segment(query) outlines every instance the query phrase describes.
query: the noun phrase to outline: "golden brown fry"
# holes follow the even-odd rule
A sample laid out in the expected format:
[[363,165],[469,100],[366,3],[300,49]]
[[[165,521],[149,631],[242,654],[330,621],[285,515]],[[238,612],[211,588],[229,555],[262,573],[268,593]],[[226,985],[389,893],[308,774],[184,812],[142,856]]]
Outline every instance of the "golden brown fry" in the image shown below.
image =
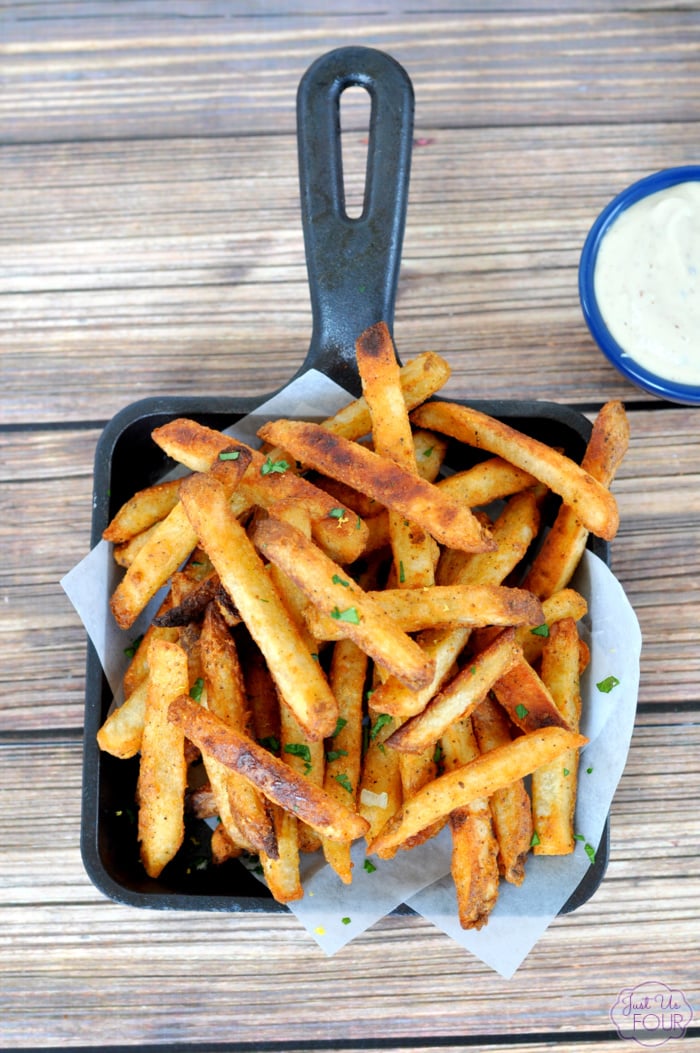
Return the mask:
[[398,752],[386,748],[385,742],[397,722],[385,714],[371,713],[372,721],[363,761],[358,809],[369,825],[366,835],[367,843],[371,842],[390,817],[400,808],[403,797],[402,784]]
[[252,540],[263,554],[283,570],[320,610],[343,623],[348,637],[375,659],[395,671],[403,683],[420,686],[429,681],[432,675],[432,666],[418,645],[392,622],[377,603],[336,564],[291,525],[270,519],[257,521],[251,532]]
[[297,818],[288,811],[273,805],[276,840],[278,847],[278,854],[275,859],[262,852],[259,857],[267,884],[275,900],[282,903],[295,901],[303,898],[303,887],[300,880],[299,863],[298,824]]
[[567,723],[559,710],[546,686],[531,665],[522,656],[493,686],[493,692],[513,723],[523,731],[533,731],[546,726],[554,726],[567,727]]
[[[480,929],[485,925],[497,901],[499,889],[498,850],[488,798],[478,798],[462,808],[455,809],[450,815],[453,848],[452,848],[451,871],[456,891],[460,926],[465,929]],[[479,750],[469,718],[463,718],[452,725],[441,739],[443,768],[448,772],[467,764],[479,756]]]
[[126,569],[131,565],[139,552],[149,540],[157,529],[160,521],[158,521],[129,540],[122,543],[114,544],[113,549],[113,557],[116,564]]
[[137,789],[138,815],[138,837],[142,862],[148,875],[156,878],[179,850],[184,837],[184,805],[187,777],[183,731],[168,721],[168,708],[172,701],[189,689],[187,657],[178,644],[156,639],[150,646],[148,687]]
[[610,541],[615,535],[619,524],[619,515],[616,502],[611,493],[597,480],[573,461],[542,443],[475,409],[454,403],[436,401],[424,405],[413,412],[412,420],[419,425],[440,431],[480,449],[486,449],[528,472],[563,498],[565,504],[569,504],[588,530]]
[[534,664],[541,655],[549,627],[566,617],[571,617],[576,623],[587,614],[588,607],[586,601],[582,595],[569,587],[561,590],[542,602],[543,618],[541,625],[547,628],[538,633],[528,629],[518,630],[518,641],[523,648],[524,657],[530,664]]
[[[565,503],[561,508],[535,559],[526,579],[525,586],[541,598],[545,598],[566,587],[569,583],[578,565],[586,545],[588,531],[577,516],[573,508]],[[629,424],[621,402],[608,402],[602,408],[596,418],[581,467],[604,486],[609,488],[629,446]]]
[[337,705],[321,669],[305,647],[298,631],[244,529],[232,514],[225,490],[217,481],[205,475],[194,475],[183,482],[181,489],[182,503],[195,531],[218,573],[222,584],[233,600],[253,638],[263,652],[280,693],[294,709],[295,715],[311,739],[321,739],[334,729],[337,718]]
[[547,728],[536,732],[521,736],[504,746],[485,754],[466,765],[444,774],[423,788],[402,806],[398,813],[391,819],[369,845],[368,852],[384,856],[431,823],[478,798],[489,797],[498,790],[531,773],[534,769],[558,756],[567,749],[584,745],[587,740],[583,737],[557,728]]
[[435,486],[401,468],[360,445],[331,434],[318,425],[290,420],[278,420],[265,425],[258,431],[261,438],[279,443],[289,449],[301,462],[366,492],[389,508],[416,522],[440,542],[464,551],[490,551],[494,546],[484,534],[478,521],[464,506],[441,495]]
[[148,689],[148,677],[145,676],[120,706],[111,712],[97,733],[97,741],[100,748],[118,758],[127,759],[136,755],[141,747]]
[[[579,761],[577,749],[572,749],[554,761],[537,769],[533,774],[531,787],[533,823],[536,834],[533,851],[537,854],[550,855],[568,854],[574,850],[574,815],[576,799]],[[564,719],[573,730],[579,730],[581,703],[579,680],[579,640],[575,622],[569,618],[555,623],[545,644],[542,659],[542,675]]]
[[489,504],[496,500],[504,498],[535,485],[537,481],[532,475],[498,457],[494,457],[481,462],[469,469],[459,472],[440,481],[437,485],[440,490],[454,498],[464,501],[471,508]]
[[[539,626],[544,619],[542,605],[528,591],[496,585],[451,585],[412,590],[402,589],[389,589],[368,592],[405,632],[414,632],[428,629],[461,625],[477,626],[482,625],[510,626],[514,625]],[[305,618],[313,636],[320,640],[339,640],[345,632],[333,619],[322,616],[316,608],[307,608]]]
[[228,860],[237,858],[244,852],[254,852],[253,846],[246,843],[242,839],[234,840],[221,822],[212,832],[210,843],[211,860],[214,865],[220,864]]
[[[498,845],[498,862],[500,871],[505,880],[516,885],[521,885],[525,875],[525,863],[531,846],[533,831],[530,799],[521,776],[496,789],[490,796],[490,804]],[[473,729],[482,755],[508,748],[511,743],[511,734],[505,714],[498,704],[487,698],[472,716]],[[541,731],[527,732],[527,735],[539,735]],[[557,728],[565,734],[569,733]]]
[[168,719],[179,728],[204,752],[209,752],[232,770],[239,772],[261,790],[267,798],[297,816],[324,836],[338,841],[351,841],[365,834],[368,824],[358,815],[332,798],[322,789],[296,773],[290,767],[247,736],[230,727],[184,694],[169,705]]
[[504,629],[491,646],[471,660],[466,665],[428,704],[423,711],[405,722],[388,740],[387,745],[402,752],[418,753],[435,744],[447,730],[452,722],[469,715],[477,707],[488,692],[519,659],[521,652],[515,641],[514,629]]
[[103,532],[103,539],[117,544],[126,543],[166,517],[178,501],[179,480],[169,480],[144,489],[134,494],[120,509]]

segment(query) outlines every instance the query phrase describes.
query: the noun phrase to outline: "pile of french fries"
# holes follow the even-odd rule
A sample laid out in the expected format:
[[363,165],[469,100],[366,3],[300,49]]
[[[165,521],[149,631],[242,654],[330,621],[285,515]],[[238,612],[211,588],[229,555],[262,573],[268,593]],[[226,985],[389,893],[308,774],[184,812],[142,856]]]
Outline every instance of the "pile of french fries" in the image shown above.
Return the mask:
[[[146,872],[156,878],[181,849],[186,812],[215,820],[211,841],[212,861],[258,856],[271,894],[282,903],[301,898],[300,852],[321,851],[342,882],[352,881],[351,843],[364,837],[367,853],[385,860],[450,826],[460,925],[483,927],[498,897],[500,880],[521,884],[530,853],[557,855],[573,852],[578,753],[587,740],[580,733],[580,677],[589,657],[577,627],[587,603],[569,586],[590,532],[611,540],[618,527],[618,511],[609,487],[630,440],[623,406],[613,401],[600,410],[581,466],[554,449],[466,406],[431,398],[449,379],[449,365],[436,354],[426,353],[399,367],[388,328],[381,322],[360,335],[355,351],[364,395],[321,424],[278,419],[261,427],[259,451],[190,420],[177,419],[153,431],[154,442],[192,474],[141,490],[120,509],[104,533],[125,573],[110,602],[118,626],[127,630],[156,594],[165,596],[126,671],[123,703],[110,714],[98,733],[99,747],[120,758],[140,756],[137,795],[140,853]],[[458,444],[481,451],[464,471],[444,472],[448,446]],[[541,509],[550,492],[562,499],[552,529],[541,531]]]

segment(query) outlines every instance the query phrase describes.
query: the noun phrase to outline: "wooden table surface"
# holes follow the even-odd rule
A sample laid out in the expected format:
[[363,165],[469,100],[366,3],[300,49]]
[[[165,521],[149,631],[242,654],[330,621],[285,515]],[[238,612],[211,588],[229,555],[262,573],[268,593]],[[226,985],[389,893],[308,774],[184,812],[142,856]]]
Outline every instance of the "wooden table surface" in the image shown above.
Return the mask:
[[[697,411],[650,399],[620,378],[597,351],[584,325],[577,297],[577,263],[584,237],[599,210],[629,182],[667,165],[697,163],[700,122],[700,3],[504,0],[496,8],[473,0],[319,4],[245,0],[16,0],[0,8],[0,314],[1,575],[0,1044],[3,1048],[121,1045],[245,1049],[438,1049],[463,1046],[565,1050],[639,1048],[633,1040],[621,1044],[608,1013],[621,990],[652,979],[684,992],[697,1017],[684,1042],[670,1040],[664,1049],[692,1049],[700,1039],[699,923],[700,445]],[[459,398],[514,396],[570,403],[591,415],[606,399],[624,399],[631,421],[631,449],[614,487],[623,517],[612,564],[639,617],[644,639],[638,713],[629,759],[611,810],[611,861],[602,887],[584,907],[554,922],[511,980],[502,979],[419,917],[393,915],[328,959],[290,914],[236,916],[139,910],[110,902],[87,880],[79,850],[86,637],[58,581],[89,549],[93,452],[103,425],[121,408],[147,395],[260,395],[285,383],[306,355],[311,323],[299,213],[294,93],[305,68],[324,51],[350,42],[382,48],[406,66],[416,92],[416,142],[394,336],[403,359],[429,348],[442,352],[453,369],[447,393]],[[349,145],[361,149],[361,123]]]

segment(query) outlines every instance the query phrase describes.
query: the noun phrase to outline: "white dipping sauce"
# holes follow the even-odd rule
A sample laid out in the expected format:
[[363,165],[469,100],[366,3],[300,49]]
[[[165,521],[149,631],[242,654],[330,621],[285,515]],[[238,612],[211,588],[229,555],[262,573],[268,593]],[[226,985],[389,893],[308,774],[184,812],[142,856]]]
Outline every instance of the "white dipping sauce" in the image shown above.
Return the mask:
[[700,181],[673,185],[635,202],[615,219],[601,240],[594,270],[595,295],[606,326],[621,348],[641,366],[666,379],[685,384],[700,385]]

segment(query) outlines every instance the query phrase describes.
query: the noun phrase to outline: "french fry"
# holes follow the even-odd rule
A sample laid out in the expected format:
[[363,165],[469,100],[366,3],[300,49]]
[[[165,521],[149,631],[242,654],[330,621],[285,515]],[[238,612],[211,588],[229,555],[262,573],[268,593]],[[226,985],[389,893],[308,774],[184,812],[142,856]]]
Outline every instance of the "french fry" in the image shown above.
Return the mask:
[[157,529],[160,521],[158,521],[127,541],[114,544],[113,549],[113,557],[116,564],[126,569],[131,565],[139,552],[150,539]]
[[513,628],[503,631],[489,648],[475,657],[431,700],[423,711],[407,721],[390,736],[386,745],[401,752],[420,753],[435,744],[453,722],[471,714],[497,682],[516,664],[522,653],[516,643]]
[[379,605],[345,572],[291,525],[270,519],[256,522],[251,533],[252,539],[261,552],[284,571],[321,611],[343,622],[348,637],[375,659],[395,671],[403,683],[421,687],[432,677],[432,666],[417,643],[395,625]]
[[597,480],[573,461],[546,445],[475,409],[449,402],[430,402],[413,411],[412,419],[416,424],[442,432],[475,447],[488,450],[531,474],[560,496],[574,511],[586,528],[598,536],[610,540],[615,536],[619,523],[619,515],[616,502],[612,494]]
[[[209,710],[225,722],[243,732],[248,728],[249,720],[243,678],[234,641],[225,623],[214,607],[210,605],[204,618],[201,635],[201,656],[202,670],[206,686],[206,703]],[[233,841],[240,841],[241,836],[258,852],[265,852],[274,859],[277,855],[276,837],[270,813],[260,793],[241,776],[222,765],[214,758],[203,753],[203,760],[217,803],[218,813],[227,832]]]
[[401,513],[421,526],[441,543],[466,551],[490,551],[493,547],[490,539],[485,536],[478,521],[466,507],[450,499],[442,497],[435,486],[360,445],[331,434],[318,425],[290,420],[279,420],[265,424],[258,433],[261,438],[278,443],[288,449],[301,462],[364,491],[389,508]]
[[189,477],[181,486],[181,501],[192,527],[216,569],[222,584],[231,597],[267,662],[278,689],[311,739],[321,739],[332,732],[337,720],[337,704],[320,667],[305,647],[296,626],[279,596],[244,529],[231,512],[226,491],[214,478],[201,474]]
[[545,726],[554,726],[567,727],[567,723],[543,681],[529,663],[521,655],[519,660],[500,677],[493,686],[493,693],[514,724],[524,731],[533,731]]
[[231,727],[200,706],[184,693],[171,703],[168,710],[168,719],[204,752],[209,752],[232,770],[239,772],[259,789],[270,800],[281,807],[290,811],[324,836],[333,840],[348,841],[364,836],[368,825],[359,815],[331,797],[322,789],[296,773],[286,764],[250,738]]
[[[360,788],[362,739],[362,714],[365,685],[369,663],[366,654],[350,640],[340,640],[334,646],[330,672],[330,683],[339,705],[339,720],[334,735],[329,739],[323,786],[327,793],[356,809]],[[347,885],[352,881],[352,865],[349,845],[323,839],[323,849],[326,860]]]
[[166,517],[178,501],[179,480],[168,480],[139,491],[123,504],[103,532],[103,539],[118,544],[127,543]]
[[[486,923],[497,901],[499,890],[498,845],[494,830],[488,798],[479,798],[449,813],[452,838],[451,872],[457,895],[458,913],[461,927],[465,929],[481,929]],[[441,739],[443,769],[448,772],[467,764],[480,756],[470,718],[462,718],[451,725]]]
[[137,755],[141,748],[148,690],[148,679],[146,675],[123,702],[109,714],[97,733],[97,741],[102,750],[120,759],[127,759]]
[[[498,845],[498,858],[499,870],[506,881],[516,885],[522,884],[525,876],[525,864],[533,839],[533,830],[530,799],[521,776],[498,788],[490,795],[490,804]],[[487,698],[472,716],[472,723],[478,745],[482,755],[510,747],[512,739],[505,714],[498,704]],[[527,733],[527,735],[538,735],[540,730]]]
[[138,837],[142,862],[148,875],[156,878],[176,854],[184,839],[184,804],[187,775],[184,733],[168,720],[168,708],[172,701],[189,689],[187,657],[178,645],[164,640],[156,640],[150,645],[148,685],[137,790],[138,814]]
[[518,641],[522,647],[525,659],[532,665],[540,658],[546,637],[550,626],[564,618],[571,617],[576,623],[587,614],[588,607],[586,601],[581,594],[570,588],[565,588],[553,594],[542,602],[543,617],[541,625],[534,628],[543,630],[537,633],[529,629],[525,630],[518,630]]
[[[571,506],[564,504],[559,511],[551,529],[546,536],[525,581],[525,586],[541,598],[545,598],[564,588],[569,584],[584,551],[588,535],[588,531]],[[621,402],[607,402],[596,417],[581,467],[605,487],[610,487],[629,445],[629,424]]]
[[498,457],[494,457],[481,462],[470,468],[447,477],[437,483],[438,488],[444,493],[458,500],[464,501],[471,508],[489,504],[494,501],[507,497],[534,486],[537,481],[532,475]]
[[371,724],[363,760],[358,810],[368,823],[366,838],[368,845],[388,820],[400,808],[403,798],[403,789],[398,752],[386,748],[385,742],[396,724],[393,718],[386,714],[370,713]]
[[[388,589],[368,592],[382,607],[390,618],[406,632],[410,633],[428,629],[461,625],[474,626],[539,626],[545,620],[542,605],[526,590],[494,585],[451,585],[427,587],[422,589]],[[334,640],[342,638],[344,631],[334,619],[324,616],[315,608],[306,608],[305,618],[312,635],[318,640]]]
[[[539,855],[559,855],[571,853],[575,847],[574,828],[574,814],[576,798],[579,760],[577,749],[572,749],[548,764],[540,767],[533,773],[531,787],[533,824],[536,835],[532,852]],[[566,723],[576,732],[579,728],[581,705],[579,678],[579,638],[575,623],[570,617],[554,624],[544,647],[542,658],[542,675]]]
[[303,887],[301,883],[299,865],[298,820],[294,815],[273,804],[276,841],[278,846],[278,854],[274,859],[262,851],[259,856],[266,882],[275,900],[281,903],[293,902],[303,897]]

